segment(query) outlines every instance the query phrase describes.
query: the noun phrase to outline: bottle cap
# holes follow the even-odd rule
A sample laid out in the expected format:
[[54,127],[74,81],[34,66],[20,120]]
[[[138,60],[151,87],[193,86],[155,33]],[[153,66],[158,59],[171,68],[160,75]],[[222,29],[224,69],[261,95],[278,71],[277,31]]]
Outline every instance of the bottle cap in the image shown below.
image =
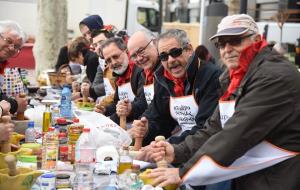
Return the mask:
[[34,121],[29,121],[28,124],[28,128],[33,128],[34,126]]
[[53,127],[49,127],[48,131],[54,131],[56,129]]
[[59,138],[66,137],[67,137],[67,134],[65,133],[59,133],[58,136]]
[[67,120],[64,118],[57,118],[57,124],[62,125],[67,124]]
[[79,119],[78,118],[74,118],[71,120],[75,123],[79,123]]
[[90,128],[83,128],[83,132],[90,132]]

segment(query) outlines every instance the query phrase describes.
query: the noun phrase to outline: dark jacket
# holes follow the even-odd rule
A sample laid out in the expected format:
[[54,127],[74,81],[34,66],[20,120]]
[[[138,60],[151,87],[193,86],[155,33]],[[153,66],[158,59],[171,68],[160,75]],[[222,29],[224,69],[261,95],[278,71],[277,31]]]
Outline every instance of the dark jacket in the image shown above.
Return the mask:
[[[143,70],[135,65],[134,65],[130,81],[133,93],[135,94],[135,98],[133,102],[132,103],[132,109],[131,113],[127,118],[127,122],[134,121],[132,120],[137,119],[140,117],[147,107],[147,103],[144,96],[143,95],[143,87],[144,81],[141,76],[141,74]],[[114,98],[114,102],[106,108],[106,112],[105,115],[110,116],[111,119],[118,124],[119,124],[119,118],[117,114],[116,113],[116,106],[119,100],[120,100],[118,94],[118,87],[116,84],[116,89]]]
[[[300,104],[299,100],[300,94],[300,75],[294,66],[284,58],[268,48],[265,48],[258,53],[250,64],[246,74],[235,94],[230,99],[236,99],[235,110],[233,115],[225,124],[223,130],[220,122],[219,109],[217,108],[212,116],[205,124],[204,128],[197,131],[195,135],[187,137],[184,142],[178,145],[174,145],[175,157],[175,163],[185,163],[180,169],[180,176],[182,176],[204,155],[210,156],[214,160],[221,165],[228,166],[233,163],[236,159],[242,156],[250,149],[264,140],[266,140],[275,145],[287,150],[300,152]],[[296,190],[300,188],[300,155],[270,167],[235,179],[233,183],[234,188],[238,190]],[[221,85],[224,90],[228,88],[229,82],[228,70],[220,79]]]
[[68,52],[68,48],[66,44],[65,46],[61,47],[58,55],[55,67],[55,70],[58,71],[60,67],[61,66],[65,64],[69,64]]
[[105,94],[104,82],[103,77],[103,72],[100,65],[98,65],[97,71],[95,75],[94,80],[90,88],[89,93],[91,97],[95,100],[99,97],[102,96],[106,95]]
[[94,80],[97,72],[97,70],[99,63],[97,54],[93,52],[88,50],[89,51],[87,51],[83,53],[84,59],[84,66],[86,66],[86,73],[87,77],[92,84]]
[[[183,132],[181,136],[177,137],[171,137],[169,140],[174,143],[178,143],[185,139],[189,134],[193,134],[203,125],[206,120],[213,112],[216,106],[217,106],[219,89],[219,83],[218,79],[222,71],[214,64],[202,64],[199,65],[197,57],[194,54],[189,60],[187,72],[187,79],[185,82],[185,87],[184,96],[193,94],[196,101],[199,106],[198,112],[195,119],[197,125],[192,128],[192,130]],[[143,144],[146,145],[150,143],[158,135],[162,135],[168,138],[170,137],[172,132],[179,123],[171,117],[169,104],[170,96],[174,97],[174,83],[163,76],[164,69],[161,65],[155,73],[154,90],[154,98],[148,108],[143,115],[149,120],[149,127],[147,135],[144,138]]]

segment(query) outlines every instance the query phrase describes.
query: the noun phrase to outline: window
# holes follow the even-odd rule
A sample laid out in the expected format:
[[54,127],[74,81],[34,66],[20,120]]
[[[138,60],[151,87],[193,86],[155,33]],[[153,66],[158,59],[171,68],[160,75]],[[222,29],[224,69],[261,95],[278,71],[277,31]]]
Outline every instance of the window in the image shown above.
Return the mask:
[[139,6],[137,14],[138,23],[145,27],[153,32],[158,32],[159,28],[159,15],[158,11],[152,8],[140,8]]

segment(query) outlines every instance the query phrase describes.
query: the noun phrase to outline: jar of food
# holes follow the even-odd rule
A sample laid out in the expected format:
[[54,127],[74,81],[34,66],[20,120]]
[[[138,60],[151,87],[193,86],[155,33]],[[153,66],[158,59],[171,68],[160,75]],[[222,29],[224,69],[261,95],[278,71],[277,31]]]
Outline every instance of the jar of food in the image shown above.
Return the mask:
[[56,177],[56,188],[58,189],[65,188],[69,188],[71,187],[70,176],[69,174],[57,174]]

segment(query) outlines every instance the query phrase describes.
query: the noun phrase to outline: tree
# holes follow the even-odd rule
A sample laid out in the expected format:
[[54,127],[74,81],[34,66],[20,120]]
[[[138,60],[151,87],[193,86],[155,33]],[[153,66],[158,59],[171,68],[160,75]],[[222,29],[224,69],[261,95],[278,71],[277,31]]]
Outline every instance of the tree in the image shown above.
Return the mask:
[[36,77],[44,70],[54,68],[60,48],[67,42],[67,0],[38,0],[38,19],[38,29],[37,33],[36,40],[33,50],[36,66]]

